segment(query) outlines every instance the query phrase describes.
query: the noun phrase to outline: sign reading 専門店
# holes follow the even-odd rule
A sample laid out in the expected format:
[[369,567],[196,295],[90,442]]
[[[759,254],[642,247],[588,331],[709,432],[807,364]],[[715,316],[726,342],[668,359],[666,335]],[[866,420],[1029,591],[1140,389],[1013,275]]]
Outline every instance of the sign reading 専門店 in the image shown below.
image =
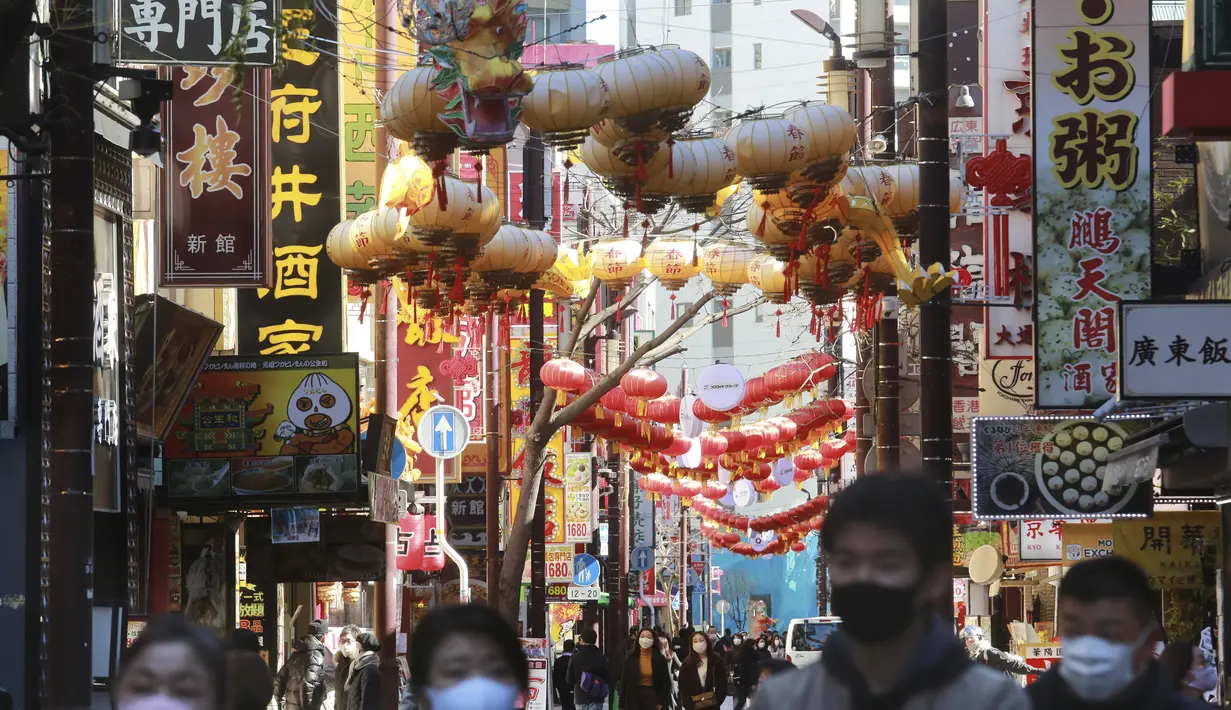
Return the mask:
[[1182,301],[1169,303],[1134,302],[1121,304],[1120,360],[1122,397],[1134,399],[1162,398],[1171,399],[1231,399],[1231,302]]
[[1041,408],[1093,409],[1116,395],[1118,380],[1117,302],[1150,297],[1151,187],[1149,38],[1151,9],[1148,0],[1039,0],[1035,5],[1033,55],[1034,218],[1037,326],[1035,340],[1037,405]]

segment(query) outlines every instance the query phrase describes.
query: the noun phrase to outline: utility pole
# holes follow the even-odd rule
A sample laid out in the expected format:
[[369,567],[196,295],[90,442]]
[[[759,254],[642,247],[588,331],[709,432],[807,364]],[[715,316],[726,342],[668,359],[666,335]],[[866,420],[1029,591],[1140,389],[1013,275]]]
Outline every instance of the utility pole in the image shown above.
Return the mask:
[[[401,604],[402,572],[397,569],[397,551],[398,525],[385,525],[385,576],[376,586],[375,630],[379,640],[381,710],[397,710],[399,695],[399,665],[397,659],[397,615]],[[397,411],[397,370],[396,363],[398,298],[386,280],[375,284],[374,360],[375,400],[370,422],[381,422],[384,416]],[[394,0],[376,0],[375,8],[377,19],[375,31],[377,65],[376,84],[381,96],[391,90],[396,80],[396,70],[390,60],[397,48],[397,37],[394,28],[400,26],[398,7]],[[383,180],[388,163],[390,141],[387,128],[378,122],[375,128],[374,140],[377,181]],[[368,437],[379,435],[380,426],[369,424]],[[445,511],[436,510],[439,519]]]
[[[94,338],[95,266],[94,239],[94,82],[91,78],[95,43],[93,3],[88,0],[54,0],[51,13],[57,24],[49,38],[51,81],[45,105],[51,145],[49,272],[44,277],[44,336],[51,344],[45,352],[44,376],[49,380],[50,408],[43,418],[42,438],[49,453],[43,457],[42,472],[46,538],[42,568],[45,613],[40,635],[47,649],[42,668],[44,706],[51,709],[88,708],[92,705],[93,551]],[[41,253],[36,249],[21,254],[22,259],[38,259]]]
[[[919,104],[918,117],[920,189],[919,222],[919,260],[924,266],[939,262],[944,270],[949,269],[950,239],[949,184],[947,0],[922,0],[916,4],[915,30],[918,37],[918,70]],[[951,497],[952,475],[952,412],[950,316],[951,294],[946,288],[920,306],[921,401],[921,451],[924,469],[943,486],[947,497]]]
[[680,544],[678,580],[680,595],[680,622],[682,628],[691,625],[688,614],[689,600],[688,588],[686,583],[689,570],[689,540],[688,509],[681,501],[679,505],[680,511]]
[[506,378],[499,373],[507,373],[510,369],[503,366],[504,350],[492,346],[499,342],[499,327],[496,317],[491,317],[488,322],[487,335],[489,346],[487,350],[488,381],[485,387],[485,405],[487,409],[487,464],[485,494],[486,561],[489,603],[495,605],[500,598],[499,578],[500,568],[499,538],[500,534],[498,510],[503,483],[499,464],[501,448],[504,444],[501,423],[501,401],[507,401],[498,395]]
[[[896,289],[886,290],[884,315],[875,327],[876,387],[876,472],[885,472],[900,468],[900,440],[899,363],[900,341],[896,308],[891,305],[896,299]],[[885,66],[868,70],[871,98],[871,122],[873,134],[884,139],[887,147],[883,152],[873,157],[883,161],[892,161],[897,155],[896,129],[897,113],[895,106],[894,66],[891,60]],[[891,31],[894,26],[894,4],[889,1],[886,5],[886,28]]]
[[[531,585],[526,627],[528,638],[546,638],[545,526],[545,481],[538,486],[531,540]],[[545,227],[544,200],[544,147],[541,135],[536,131],[529,131],[523,149],[523,211],[530,228],[540,230]],[[529,292],[530,404],[529,411],[533,416],[542,402],[544,390],[540,372],[544,363],[544,291],[533,287]],[[529,471],[523,471],[523,476],[529,476]]]

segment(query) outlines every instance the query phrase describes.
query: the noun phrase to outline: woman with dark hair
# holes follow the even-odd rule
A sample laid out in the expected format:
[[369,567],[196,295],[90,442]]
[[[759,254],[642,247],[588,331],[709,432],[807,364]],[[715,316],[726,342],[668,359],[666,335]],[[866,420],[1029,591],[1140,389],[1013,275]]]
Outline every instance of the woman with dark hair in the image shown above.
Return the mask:
[[694,632],[691,636],[690,649],[680,671],[679,688],[680,701],[684,710],[718,710],[728,694],[728,679],[726,667],[719,655],[712,650],[708,637],[702,632]]
[[513,628],[491,607],[470,604],[439,607],[426,615],[416,628],[409,654],[412,691],[420,710],[514,710],[520,695],[523,699],[529,689],[529,670],[521,642]]
[[117,678],[112,686],[112,705],[118,710],[221,710],[229,703],[226,690],[227,670],[226,657],[220,640],[215,631],[190,624],[181,616],[167,616],[151,620],[140,636],[126,652]]
[[380,700],[381,686],[379,674],[379,659],[377,653],[381,647],[375,635],[369,632],[362,632],[342,650],[350,660],[349,669],[344,684],[344,694],[346,707],[337,710],[380,710]]
[[1172,684],[1173,689],[1182,696],[1203,701],[1205,693],[1214,690],[1218,684],[1218,674],[1216,668],[1208,664],[1204,653],[1199,646],[1189,641],[1176,641],[1167,646],[1160,656],[1159,661]]
[[657,648],[657,636],[653,629],[645,628],[640,630],[636,639],[637,642],[626,657],[621,675],[619,696],[620,710],[670,710],[671,694],[671,679],[668,664],[664,655]]

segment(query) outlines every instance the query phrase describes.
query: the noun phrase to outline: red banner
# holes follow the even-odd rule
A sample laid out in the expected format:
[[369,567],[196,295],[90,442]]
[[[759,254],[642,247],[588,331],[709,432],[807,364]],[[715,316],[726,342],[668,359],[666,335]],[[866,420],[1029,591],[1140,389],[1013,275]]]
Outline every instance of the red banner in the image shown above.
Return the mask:
[[423,568],[424,548],[427,539],[425,515],[407,514],[400,519],[397,543],[397,569],[404,571],[417,571]]

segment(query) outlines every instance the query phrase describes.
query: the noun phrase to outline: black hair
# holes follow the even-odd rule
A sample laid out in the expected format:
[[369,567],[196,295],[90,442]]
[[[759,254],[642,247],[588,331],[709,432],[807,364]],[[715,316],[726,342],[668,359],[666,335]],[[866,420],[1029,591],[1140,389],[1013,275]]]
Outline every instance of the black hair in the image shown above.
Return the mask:
[[428,683],[431,663],[441,642],[453,634],[467,634],[485,637],[492,642],[510,666],[519,689],[524,692],[529,689],[529,669],[521,641],[513,627],[492,607],[476,604],[455,604],[438,607],[427,614],[416,627],[409,655],[410,675],[413,693],[417,697],[423,697]]
[[259,654],[251,650],[239,649],[232,649],[227,652],[228,680],[228,689],[229,693],[227,705],[230,710],[265,710],[273,696],[273,678],[269,666]]
[[880,473],[859,478],[834,497],[821,532],[823,549],[834,550],[836,541],[853,525],[866,524],[899,532],[911,543],[925,573],[950,563],[952,559],[952,518],[951,507],[937,481],[916,473]]
[[355,639],[364,651],[376,652],[380,650],[380,643],[376,636],[369,632],[362,632]]
[[1148,576],[1140,567],[1123,557],[1110,556],[1083,561],[1071,567],[1061,580],[1057,592],[1057,599],[1071,598],[1083,602],[1095,602],[1107,599],[1129,600],[1145,620],[1152,616],[1153,600],[1156,594],[1151,588]]
[[232,632],[230,647],[231,649],[251,651],[259,654],[261,647],[260,636],[248,628],[237,628]]
[[120,687],[126,672],[131,666],[133,661],[152,646],[167,643],[185,643],[190,647],[201,666],[212,679],[216,694],[214,706],[221,707],[227,703],[227,662],[222,642],[215,631],[189,622],[181,614],[156,617],[150,620],[140,635],[123,654],[119,672],[111,685],[112,705],[116,704],[114,694]]
[[1190,672],[1193,662],[1194,650],[1197,646],[1190,641],[1177,641],[1168,645],[1159,656],[1159,663],[1165,673],[1170,686],[1177,692],[1184,686],[1184,682]]
[[687,656],[684,663],[692,662],[690,663],[695,666],[700,664],[700,655],[692,647],[693,639],[698,636],[703,639],[706,647],[706,653],[707,657],[715,657],[714,650],[705,632],[694,630],[687,635],[685,642],[687,645]]
[[563,643],[563,649],[565,653],[571,653],[575,648],[574,642],[570,639],[566,639]]
[[[597,643],[597,634],[593,628],[587,628],[582,630],[579,636],[581,643],[586,644],[593,645]],[[635,639],[640,633],[639,629],[634,636]]]

